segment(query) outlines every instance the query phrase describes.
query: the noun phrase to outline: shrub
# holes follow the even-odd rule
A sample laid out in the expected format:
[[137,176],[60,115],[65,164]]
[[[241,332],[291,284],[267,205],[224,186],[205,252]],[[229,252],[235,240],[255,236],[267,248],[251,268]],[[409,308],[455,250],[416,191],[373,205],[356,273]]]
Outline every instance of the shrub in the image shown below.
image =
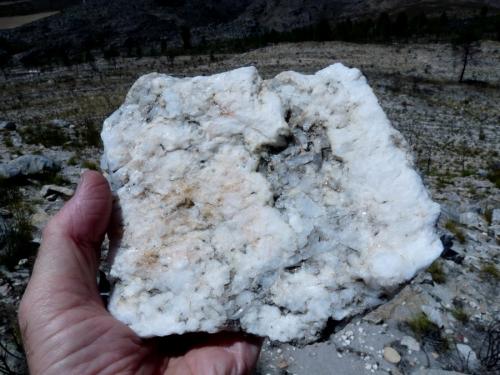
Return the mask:
[[7,232],[4,239],[5,245],[0,257],[0,263],[6,266],[11,270],[20,260],[28,255],[29,251],[32,247],[31,243],[32,237],[32,228],[30,220],[30,214],[25,208],[19,208],[14,213],[13,217],[7,229]]
[[478,357],[484,369],[484,373],[498,374],[500,371],[500,321],[495,321],[485,328],[485,333],[484,337]]

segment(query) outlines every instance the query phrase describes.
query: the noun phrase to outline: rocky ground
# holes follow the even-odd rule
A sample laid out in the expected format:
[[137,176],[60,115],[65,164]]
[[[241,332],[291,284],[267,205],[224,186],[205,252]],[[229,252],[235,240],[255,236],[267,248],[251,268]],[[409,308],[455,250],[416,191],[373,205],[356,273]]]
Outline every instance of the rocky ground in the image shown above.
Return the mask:
[[283,44],[238,55],[182,56],[173,59],[163,58],[121,59],[111,62],[98,61],[93,64],[28,72],[19,70],[8,71],[0,80],[0,291],[0,373],[22,373],[26,371],[15,318],[16,307],[27,281],[43,226],[71,194],[83,168],[98,168],[100,153],[99,132],[103,119],[119,106],[131,84],[142,74],[155,71],[181,76],[214,73],[245,65],[256,65],[265,78],[284,70],[312,72],[338,61],[363,70],[394,126],[402,132],[413,150],[416,164],[433,198],[442,205],[442,214],[438,225],[446,250],[438,261],[400,289],[389,302],[372,311],[345,322],[331,322],[320,342],[303,347],[266,341],[257,370],[258,374],[383,374],[445,374],[449,371],[474,374],[500,374],[500,302],[498,298],[500,242],[500,67],[500,43],[486,42],[475,45],[464,76],[468,83],[457,83],[462,67],[463,50],[446,45],[418,45],[396,46],[358,45],[333,43]]

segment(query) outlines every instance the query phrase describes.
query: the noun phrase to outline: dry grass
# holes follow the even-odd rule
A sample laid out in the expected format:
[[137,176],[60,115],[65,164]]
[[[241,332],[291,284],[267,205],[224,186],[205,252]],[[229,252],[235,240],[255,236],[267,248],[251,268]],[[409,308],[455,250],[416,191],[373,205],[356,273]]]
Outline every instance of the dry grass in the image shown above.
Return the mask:
[[427,270],[431,275],[433,281],[438,284],[444,284],[446,281],[446,276],[442,267],[441,264],[436,261],[430,266]]
[[446,222],[445,227],[448,230],[455,236],[460,243],[465,243],[466,241],[465,235],[463,231],[458,225],[457,223],[451,220],[450,220]]

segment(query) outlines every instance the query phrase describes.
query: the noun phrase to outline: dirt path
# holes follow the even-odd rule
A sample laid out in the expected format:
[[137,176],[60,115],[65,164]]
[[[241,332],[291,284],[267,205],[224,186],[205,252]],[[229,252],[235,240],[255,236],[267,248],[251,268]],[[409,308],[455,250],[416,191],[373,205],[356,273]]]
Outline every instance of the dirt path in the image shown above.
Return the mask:
[[54,11],[52,12],[44,12],[27,15],[20,16],[6,17],[0,17],[0,30],[10,29],[18,27],[35,21],[44,18],[51,16],[55,14],[59,13],[59,11]]

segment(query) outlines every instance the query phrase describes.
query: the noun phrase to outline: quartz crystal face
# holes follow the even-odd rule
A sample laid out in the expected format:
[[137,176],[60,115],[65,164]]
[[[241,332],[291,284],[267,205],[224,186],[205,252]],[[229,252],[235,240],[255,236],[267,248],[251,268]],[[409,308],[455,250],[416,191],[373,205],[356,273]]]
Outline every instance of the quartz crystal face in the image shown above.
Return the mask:
[[112,240],[111,276],[113,287],[109,305],[110,312],[142,337],[161,336],[199,331],[212,332],[230,329],[239,329],[275,340],[310,342],[317,338],[329,318],[340,320],[380,304],[391,289],[408,280],[437,257],[443,249],[434,228],[440,207],[431,200],[412,164],[404,139],[391,125],[363,75],[357,70],[335,64],[313,75],[285,72],[269,80],[261,80],[255,67],[247,67],[207,77],[177,78],[155,73],[143,76],[132,87],[123,105],[105,121],[102,136],[104,143],[103,167],[108,173],[121,217],[121,236]]

